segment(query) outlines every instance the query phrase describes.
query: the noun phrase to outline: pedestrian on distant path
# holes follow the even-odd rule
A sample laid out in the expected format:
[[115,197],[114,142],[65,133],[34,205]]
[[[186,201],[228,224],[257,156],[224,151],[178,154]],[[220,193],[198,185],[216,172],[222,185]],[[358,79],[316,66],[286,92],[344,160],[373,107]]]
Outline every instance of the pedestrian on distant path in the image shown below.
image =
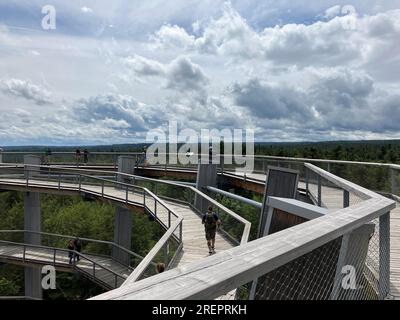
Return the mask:
[[215,240],[217,228],[219,228],[221,223],[221,222],[217,214],[213,212],[213,207],[209,205],[207,213],[203,215],[202,222],[204,224],[205,228],[205,234],[209,251],[209,255],[215,253]]
[[161,273],[165,271],[165,264],[163,263],[159,263],[156,265],[156,269],[157,273]]
[[72,264],[72,260],[74,256],[74,249],[75,251],[74,241],[72,240],[70,240],[68,244],[68,252],[69,260],[69,264]]
[[52,153],[50,148],[47,148],[45,152],[45,165],[50,165],[50,160]]
[[79,148],[77,149],[76,150],[75,156],[76,158],[76,165],[79,166],[81,158],[81,152]]
[[87,165],[88,161],[89,151],[86,149],[84,149],[84,164]]
[[76,237],[73,242],[75,249],[76,252],[79,252],[77,253],[75,253],[75,255],[74,260],[75,258],[78,262],[80,259],[80,258],[79,254],[77,254],[81,252],[82,248],[81,240],[77,237]]

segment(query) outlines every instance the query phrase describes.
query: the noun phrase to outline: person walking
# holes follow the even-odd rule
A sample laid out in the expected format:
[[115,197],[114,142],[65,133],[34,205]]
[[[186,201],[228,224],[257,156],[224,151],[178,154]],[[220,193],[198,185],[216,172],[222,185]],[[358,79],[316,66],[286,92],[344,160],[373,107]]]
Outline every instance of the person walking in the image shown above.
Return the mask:
[[216,232],[218,228],[219,228],[221,223],[220,219],[217,214],[213,212],[213,207],[209,205],[207,213],[203,215],[202,219],[202,223],[205,227],[205,234],[209,251],[209,255],[215,253],[215,242]]
[[50,158],[52,154],[51,149],[48,147],[45,152],[45,165],[50,165]]
[[76,237],[73,242],[75,249],[76,253],[74,259],[76,259],[78,262],[80,259],[79,253],[80,253],[82,249],[82,247],[81,240],[77,237]]
[[76,165],[79,166],[81,158],[81,152],[79,148],[77,149],[76,150],[75,156],[76,158]]
[[75,247],[74,245],[74,241],[72,240],[70,240],[68,244],[68,250],[69,264],[72,264],[72,259],[73,261]]

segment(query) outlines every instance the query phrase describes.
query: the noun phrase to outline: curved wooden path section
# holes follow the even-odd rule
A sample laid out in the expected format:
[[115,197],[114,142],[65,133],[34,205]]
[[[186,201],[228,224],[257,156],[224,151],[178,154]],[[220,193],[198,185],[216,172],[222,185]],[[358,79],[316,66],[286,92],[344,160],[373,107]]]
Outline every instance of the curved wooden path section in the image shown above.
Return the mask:
[[[101,186],[82,183],[64,182],[60,183],[43,178],[30,178],[28,186],[25,179],[12,179],[0,177],[0,189],[5,190],[13,190],[27,192],[37,192],[76,195],[89,194],[101,200],[107,200],[123,206],[140,207],[146,206],[151,212],[155,212],[155,203],[153,199],[144,197],[143,193],[135,191],[128,191],[110,186]],[[176,214],[183,217],[182,240],[183,244],[183,248],[176,258],[172,267],[181,267],[203,258],[209,256],[208,249],[206,242],[204,228],[201,222],[201,217],[188,205],[175,202],[168,200],[163,200],[167,207]],[[216,238],[216,252],[223,251],[231,248],[235,245],[222,234],[218,232]],[[158,207],[157,210],[157,218],[165,227],[169,224],[168,210]],[[115,267],[108,261],[100,261],[100,263],[107,264],[112,270]],[[115,272],[120,272],[120,268],[115,268]],[[175,217],[171,215],[172,219]],[[0,256],[2,251],[0,250]]]

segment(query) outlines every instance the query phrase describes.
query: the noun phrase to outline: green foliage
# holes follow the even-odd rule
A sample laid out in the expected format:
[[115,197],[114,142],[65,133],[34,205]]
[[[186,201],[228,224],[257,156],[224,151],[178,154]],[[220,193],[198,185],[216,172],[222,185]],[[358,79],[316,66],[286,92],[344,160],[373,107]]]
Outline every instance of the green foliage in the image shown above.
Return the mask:
[[[66,235],[72,238],[77,237],[109,241],[113,242],[114,232],[114,221],[115,207],[105,203],[94,201],[84,201],[80,197],[58,196],[41,194],[42,231],[55,234]],[[83,299],[99,293],[103,290],[91,281],[73,274],[57,272],[57,290],[46,291],[45,299]],[[132,245],[131,250],[141,255],[145,256],[162,236],[164,231],[157,222],[150,221],[147,215],[137,212],[132,212],[133,217],[132,234]],[[24,230],[24,219],[23,194],[16,192],[5,192],[0,194],[0,230]],[[0,267],[0,291],[5,295],[23,295],[24,288],[23,277],[23,268],[10,265],[3,265],[7,267]],[[82,241],[82,253],[111,254],[111,246],[107,244],[101,244],[86,241]],[[42,235],[42,244],[62,248],[66,248],[69,239]],[[2,240],[17,241],[23,241],[23,234],[13,234],[9,236],[1,236]],[[135,266],[141,261],[135,261]]]
[[0,264],[0,296],[18,296],[23,295],[24,278],[23,277],[23,269],[21,268],[11,266],[4,264]]

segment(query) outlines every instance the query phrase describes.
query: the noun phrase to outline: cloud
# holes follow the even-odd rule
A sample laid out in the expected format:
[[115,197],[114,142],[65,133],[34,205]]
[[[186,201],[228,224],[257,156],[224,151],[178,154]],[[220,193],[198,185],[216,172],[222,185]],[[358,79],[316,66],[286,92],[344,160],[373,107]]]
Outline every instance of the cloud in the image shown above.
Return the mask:
[[195,38],[193,35],[189,35],[184,29],[176,25],[165,24],[155,34],[150,36],[150,42],[151,40],[156,48],[171,48],[178,47],[183,49],[187,49],[191,47],[194,43]]
[[8,95],[26,99],[32,101],[38,105],[42,105],[51,103],[51,95],[49,91],[42,87],[34,84],[28,80],[16,79],[0,79],[0,91]]
[[166,73],[165,66],[157,61],[146,58],[138,55],[136,55],[123,59],[123,63],[133,71],[136,75],[141,76],[161,76]]
[[201,90],[210,82],[202,70],[200,66],[192,62],[189,58],[185,57],[178,57],[169,64],[167,70],[167,83],[166,87],[170,89],[183,90]]
[[325,10],[325,12],[323,16],[326,19],[331,19],[335,17],[340,15],[341,14],[342,8],[340,5],[335,5]]
[[[346,7],[334,6],[326,10],[325,17],[331,19],[327,21],[316,21],[310,24],[293,23],[280,26],[268,27],[258,31],[251,27],[248,23],[231,5],[227,4],[224,9],[223,13],[219,18],[213,19],[202,27],[203,32],[198,36],[193,35],[176,25],[165,25],[150,38],[159,45],[166,44],[169,48],[175,44],[176,49],[182,51],[213,54],[243,61],[256,59],[258,61],[278,65],[296,65],[300,67],[348,65],[365,66],[378,73],[378,58],[382,61],[391,56],[394,48],[398,53],[398,40],[400,36],[400,10],[394,10],[370,16],[362,16],[346,12]],[[390,75],[395,74],[386,69]],[[185,39],[184,44],[181,39]]]
[[144,77],[158,77],[163,80],[163,87],[167,89],[176,90],[182,93],[186,91],[203,91],[210,81],[199,65],[192,62],[189,57],[180,56],[173,60],[169,63],[163,64],[155,60],[149,59],[135,54],[134,56],[123,59],[123,63],[133,72],[134,76],[139,78],[139,80]]
[[310,111],[306,102],[305,95],[297,90],[291,88],[287,88],[283,86],[275,87],[265,83],[261,83],[259,79],[251,79],[243,84],[236,83],[232,89],[232,94],[236,105],[245,107],[255,116],[264,119],[289,119],[304,120],[310,116]]
[[140,112],[141,108],[140,104],[131,97],[117,94],[110,94],[106,95],[101,95],[80,100],[75,103],[73,107],[72,117],[81,122],[94,124],[99,123],[105,125],[109,128],[120,128],[129,129],[133,131],[142,131],[147,129],[143,117]]
[[81,11],[84,13],[93,13],[93,10],[90,8],[85,6],[81,8]]

